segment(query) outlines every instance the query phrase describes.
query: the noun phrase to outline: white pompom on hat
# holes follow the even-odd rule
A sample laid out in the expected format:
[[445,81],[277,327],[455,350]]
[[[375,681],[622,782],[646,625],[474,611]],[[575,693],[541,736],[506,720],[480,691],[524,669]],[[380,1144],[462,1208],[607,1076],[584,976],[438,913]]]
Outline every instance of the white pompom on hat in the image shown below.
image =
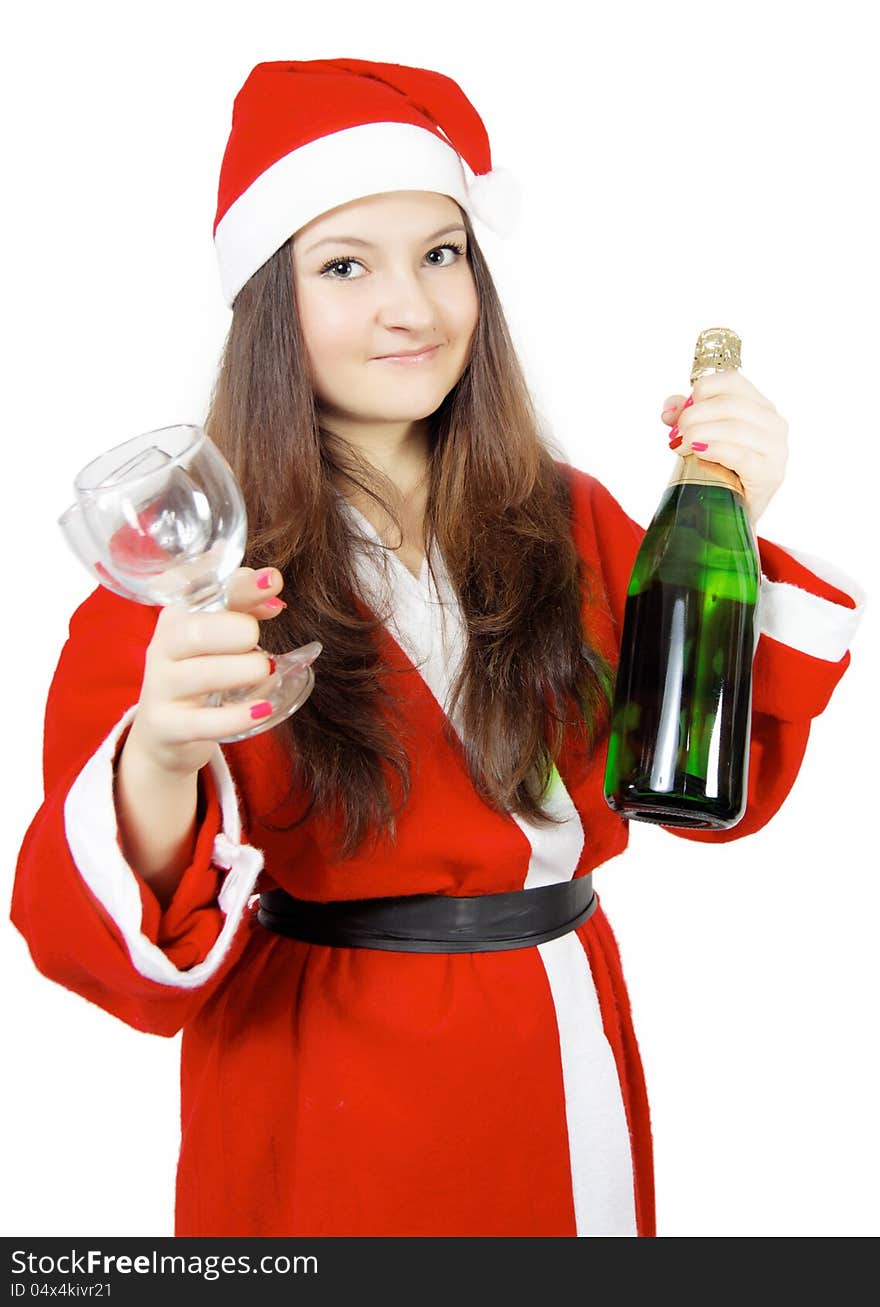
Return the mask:
[[508,169],[492,166],[490,144],[484,123],[456,81],[432,70],[352,59],[260,63],[251,72],[234,100],[231,130],[221,166],[214,236],[224,297],[229,307],[246,281],[300,228],[322,213],[363,196],[401,190],[428,190],[452,196],[468,214],[499,235],[508,236],[516,229],[521,206],[520,185]]

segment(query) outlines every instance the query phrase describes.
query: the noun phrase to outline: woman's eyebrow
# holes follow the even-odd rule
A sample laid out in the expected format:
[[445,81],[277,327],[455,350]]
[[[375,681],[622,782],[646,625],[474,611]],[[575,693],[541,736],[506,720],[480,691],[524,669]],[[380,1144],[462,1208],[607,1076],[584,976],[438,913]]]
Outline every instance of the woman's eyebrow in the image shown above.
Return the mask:
[[[343,235],[324,237],[304,252],[310,254],[322,245],[327,243],[340,244],[351,244],[366,248],[374,248],[373,243],[353,236]],[[453,224],[435,232],[418,243],[426,243],[437,239],[445,235],[455,232],[465,232],[465,228],[460,224]]]

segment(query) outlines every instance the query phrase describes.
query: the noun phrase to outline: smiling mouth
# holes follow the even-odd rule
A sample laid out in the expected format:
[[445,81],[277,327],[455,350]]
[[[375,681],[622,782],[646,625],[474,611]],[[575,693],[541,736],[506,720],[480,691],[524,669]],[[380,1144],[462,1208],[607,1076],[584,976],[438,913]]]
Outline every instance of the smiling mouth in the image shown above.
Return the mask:
[[400,362],[403,363],[416,364],[421,362],[425,362],[436,356],[440,346],[433,346],[414,354],[405,354],[381,356],[374,361]]

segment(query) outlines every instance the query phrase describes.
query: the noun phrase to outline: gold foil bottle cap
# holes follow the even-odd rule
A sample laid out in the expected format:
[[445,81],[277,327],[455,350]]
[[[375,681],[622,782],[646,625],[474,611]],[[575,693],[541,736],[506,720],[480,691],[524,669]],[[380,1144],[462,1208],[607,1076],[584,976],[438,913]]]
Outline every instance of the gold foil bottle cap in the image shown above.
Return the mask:
[[[690,378],[692,386],[698,378],[712,372],[739,368],[741,364],[741,341],[738,335],[728,328],[716,327],[702,331],[698,337]],[[687,483],[724,485],[744,497],[743,486],[737,474],[723,465],[700,458],[695,454],[690,453],[678,457],[669,485]]]
[[730,329],[717,327],[703,330],[698,337],[690,379],[692,384],[700,377],[709,372],[741,367],[741,341],[738,335]]

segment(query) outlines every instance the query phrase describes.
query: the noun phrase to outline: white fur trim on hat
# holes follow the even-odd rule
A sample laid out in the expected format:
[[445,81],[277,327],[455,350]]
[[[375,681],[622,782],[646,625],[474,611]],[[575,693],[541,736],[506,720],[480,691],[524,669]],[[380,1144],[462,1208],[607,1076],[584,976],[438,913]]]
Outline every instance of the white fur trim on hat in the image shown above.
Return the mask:
[[411,124],[387,122],[365,124],[320,137],[285,155],[255,179],[226,212],[215,230],[215,242],[224,297],[230,307],[242,286],[290,236],[314,218],[338,206],[363,196],[401,190],[427,190],[450,195],[470,213],[471,207],[466,175],[469,171],[453,148],[430,131]]

